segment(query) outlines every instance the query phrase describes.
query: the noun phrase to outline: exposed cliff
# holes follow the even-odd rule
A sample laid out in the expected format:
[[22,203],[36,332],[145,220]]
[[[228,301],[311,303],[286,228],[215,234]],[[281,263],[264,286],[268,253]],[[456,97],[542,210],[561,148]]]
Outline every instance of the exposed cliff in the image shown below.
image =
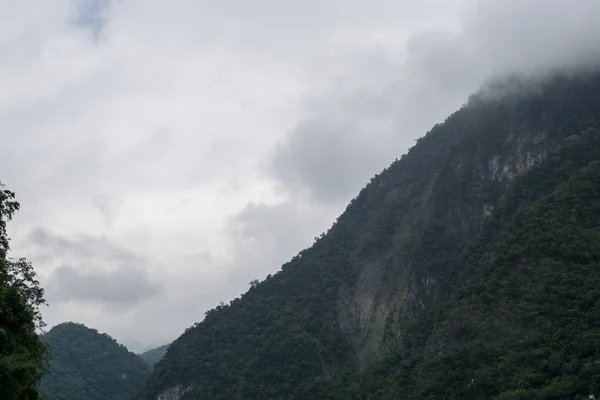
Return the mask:
[[[572,300],[572,308],[587,302],[591,317],[569,319],[567,310],[555,311],[565,324],[581,324],[581,335],[596,335],[587,328],[596,322],[597,293],[589,286],[597,283],[596,232],[600,223],[593,211],[600,200],[598,166],[589,164],[600,159],[600,75],[582,75],[572,78],[556,77],[535,85],[535,90],[509,92],[500,97],[474,96],[466,106],[435,127],[406,154],[369,182],[325,235],[239,299],[208,312],[204,321],[191,327],[171,345],[164,359],[158,364],[139,398],[153,400],[174,392],[180,399],[211,399],[484,398],[534,398],[542,396],[582,395],[596,384],[576,371],[570,375],[579,383],[551,388],[560,368],[532,379],[527,371],[516,377],[511,363],[534,363],[523,354],[539,349],[542,358],[556,353],[534,347],[541,343],[550,346],[551,301]],[[571,260],[563,252],[588,253],[584,267],[570,274]],[[561,274],[548,276],[546,260],[560,260]],[[510,354],[512,343],[518,343],[518,353],[506,363],[490,360]],[[532,322],[547,327],[531,345]],[[575,331],[567,330],[563,345],[569,347]],[[589,294],[572,297],[570,291],[579,286]],[[563,248],[560,240],[574,240],[575,248]],[[572,226],[572,232],[558,232],[562,223]],[[598,356],[598,348],[589,348],[585,357]],[[521,243],[530,243],[521,251],[512,250]],[[529,266],[516,272],[511,268],[515,265]],[[531,302],[522,307],[518,296]],[[536,312],[546,312],[544,319],[538,319]],[[538,280],[552,286],[535,285]]]

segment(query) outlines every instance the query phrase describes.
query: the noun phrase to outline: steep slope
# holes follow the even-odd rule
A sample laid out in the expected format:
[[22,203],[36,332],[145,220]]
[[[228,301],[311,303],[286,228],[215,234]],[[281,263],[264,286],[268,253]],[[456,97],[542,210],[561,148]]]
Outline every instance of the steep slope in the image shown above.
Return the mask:
[[139,355],[147,364],[151,367],[163,358],[167,351],[169,345],[164,345],[147,351]]
[[[472,357],[497,357],[510,341],[499,335],[493,352],[470,353],[478,335],[477,331],[464,341],[462,330],[452,336],[452,328],[470,321],[462,308],[470,303],[473,321],[486,321],[487,303],[482,304],[481,293],[493,274],[510,268],[513,258],[502,258],[505,240],[530,233],[519,231],[521,218],[532,218],[546,197],[570,193],[569,178],[579,173],[589,177],[595,172],[580,172],[595,160],[600,162],[600,75],[595,74],[568,78],[558,76],[528,88],[528,92],[514,91],[497,98],[474,95],[466,106],[435,127],[404,156],[370,181],[326,234],[267,279],[230,304],[208,312],[204,321],[190,328],[172,344],[164,359],[157,364],[139,399],[239,399],[456,398],[481,398],[466,389],[471,379],[479,383],[480,361]],[[487,334],[519,335],[527,319],[519,319],[507,307],[504,331],[490,324]],[[494,396],[517,389],[505,375],[504,386],[484,386],[477,395]],[[499,288],[496,303],[504,306],[512,300],[506,289]],[[453,364],[466,355],[471,358],[462,371]],[[543,248],[528,256],[547,257]],[[536,305],[547,301],[543,294],[533,300]],[[510,363],[501,366],[511,373],[517,373]],[[535,385],[545,385],[549,380],[540,378]],[[568,294],[569,288],[560,286],[557,291]]]
[[100,333],[83,325],[70,322],[58,325],[42,336],[42,340],[51,346],[52,359],[50,365],[50,373],[43,378],[40,385],[40,392],[50,400],[130,400],[140,389],[150,375],[150,367],[138,356],[130,352],[108,335]]
[[[598,388],[593,368],[599,355],[596,345],[596,328],[600,322],[600,292],[596,289],[600,283],[599,247],[600,243],[600,165],[597,161],[587,162],[592,158],[600,161],[600,130],[590,129],[569,138],[543,162],[518,178],[487,223],[483,234],[470,245],[462,266],[468,269],[473,262],[479,270],[475,278],[461,288],[456,299],[436,309],[434,315],[423,313],[435,321],[434,329],[414,344],[393,348],[384,360],[363,375],[358,398],[383,399],[410,398],[478,399],[485,398],[512,399],[543,399],[586,398]],[[526,200],[543,188],[553,186],[551,192],[531,204]],[[565,184],[552,184],[561,176],[566,176]]]
[[425,349],[424,363],[419,372],[425,379],[419,382],[416,398],[478,399],[485,398],[510,399],[583,399],[600,391],[600,162],[594,162],[588,167],[575,172],[566,184],[560,186],[551,194],[519,213],[507,236],[496,245],[491,259],[480,277],[468,287],[457,303],[436,328]]

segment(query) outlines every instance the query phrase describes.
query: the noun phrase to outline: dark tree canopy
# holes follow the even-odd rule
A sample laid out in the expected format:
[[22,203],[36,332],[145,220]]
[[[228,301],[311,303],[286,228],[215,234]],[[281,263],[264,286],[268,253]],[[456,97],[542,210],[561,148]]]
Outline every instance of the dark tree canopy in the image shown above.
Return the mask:
[[81,324],[70,322],[56,325],[47,333],[42,336],[42,340],[50,345],[53,356],[50,365],[50,372],[42,379],[40,390],[49,400],[130,400],[140,389],[150,375],[150,366],[137,355],[129,351],[109,335],[100,333]]
[[0,400],[31,400],[39,398],[37,385],[47,366],[48,356],[47,347],[41,342],[36,330],[44,326],[39,307],[45,303],[43,296],[44,292],[36,278],[35,272],[31,264],[23,258],[15,260],[8,257],[10,249],[7,231],[7,223],[19,208],[19,204],[15,199],[15,194],[0,184]]

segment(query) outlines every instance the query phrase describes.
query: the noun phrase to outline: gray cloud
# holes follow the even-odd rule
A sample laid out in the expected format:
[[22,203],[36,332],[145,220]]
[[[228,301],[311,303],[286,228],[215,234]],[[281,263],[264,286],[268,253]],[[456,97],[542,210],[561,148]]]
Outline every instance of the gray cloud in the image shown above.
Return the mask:
[[357,192],[370,175],[374,174],[377,168],[390,161],[391,156],[405,149],[400,143],[394,143],[394,139],[385,133],[390,129],[385,120],[370,124],[358,121],[351,117],[347,118],[343,121],[332,121],[325,116],[305,122],[297,126],[291,133],[289,139],[276,150],[271,166],[279,179],[294,190],[299,191],[308,188],[315,201],[338,204]]
[[32,249],[31,256],[37,263],[55,265],[54,269],[42,277],[49,302],[58,303],[68,301],[81,301],[126,310],[140,302],[160,294],[163,289],[161,284],[152,275],[152,262],[131,250],[114,244],[106,238],[83,234],[70,238],[40,228],[33,231],[29,236],[29,242]]
[[83,270],[82,267],[60,266],[54,270],[46,280],[46,286],[49,298],[54,302],[72,301],[83,302],[90,302],[105,305],[111,308],[128,308],[140,302],[161,294],[161,286],[148,276],[148,272],[141,268],[131,267],[123,267],[113,270]]
[[74,239],[69,238],[58,235],[44,228],[39,228],[32,231],[29,237],[30,243],[37,248],[36,258],[41,261],[61,257],[70,257],[91,259],[96,261],[101,260],[123,264],[140,262],[141,257],[129,250],[120,247],[113,244],[105,238],[100,238],[85,234],[80,234]]
[[331,225],[333,212],[327,209],[316,210],[307,204],[289,201],[280,203],[275,204],[253,203],[247,204],[240,212],[229,220],[228,229],[235,242],[234,252],[235,257],[231,262],[233,269],[232,278],[242,275],[244,280],[250,277],[263,279],[266,275],[279,269],[281,265],[301,250],[312,244],[313,238],[317,236]]
[[98,38],[106,22],[109,8],[113,0],[77,0],[76,11],[75,9],[74,23],[81,27],[90,31],[94,38]]
[[[407,73],[408,66],[415,62],[411,57],[402,61],[390,56],[382,44],[374,44],[371,48],[345,54],[344,57],[354,59],[353,68],[346,69],[344,77],[325,93],[319,93],[307,100],[308,118],[299,122],[277,145],[264,165],[269,173],[278,180],[283,190],[312,200],[317,203],[336,204],[345,203],[356,194],[369,178],[383,169],[410,147],[414,140],[425,133],[434,123],[439,122],[449,113],[461,105],[470,91],[467,84],[454,86],[443,82],[436,84],[433,80],[437,78],[420,71],[421,75]],[[476,86],[471,81],[471,89]]]

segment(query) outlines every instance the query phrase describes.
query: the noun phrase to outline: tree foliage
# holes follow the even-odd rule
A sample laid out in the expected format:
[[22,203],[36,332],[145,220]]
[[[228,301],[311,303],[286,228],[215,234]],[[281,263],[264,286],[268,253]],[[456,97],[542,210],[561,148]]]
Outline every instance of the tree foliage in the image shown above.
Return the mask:
[[36,330],[44,326],[39,307],[45,303],[43,296],[44,292],[36,278],[36,274],[31,264],[23,258],[15,260],[8,257],[9,248],[9,238],[7,232],[7,223],[19,208],[19,204],[15,199],[15,194],[0,184],[0,398],[4,400],[31,400],[39,398],[37,385],[47,366],[48,358],[47,348],[40,340]]
[[141,388],[150,374],[150,367],[137,355],[128,351],[125,347],[116,342],[112,337],[80,324],[70,322],[57,325],[41,337],[51,348],[53,357],[50,363],[50,372],[41,380],[40,391],[50,400],[107,400],[130,400]]

